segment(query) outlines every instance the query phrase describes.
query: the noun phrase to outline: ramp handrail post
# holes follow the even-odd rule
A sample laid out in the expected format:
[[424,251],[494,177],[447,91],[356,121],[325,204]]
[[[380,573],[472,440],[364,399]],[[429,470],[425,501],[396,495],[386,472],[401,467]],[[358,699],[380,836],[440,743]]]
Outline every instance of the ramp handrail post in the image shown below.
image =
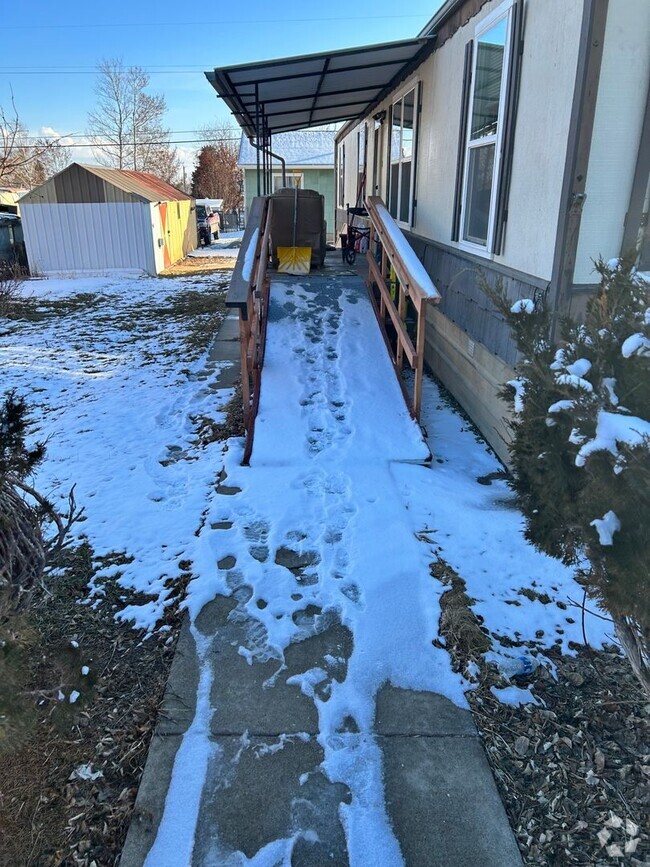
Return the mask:
[[[398,380],[402,383],[401,375],[405,356],[414,373],[414,386],[411,411],[416,419],[420,419],[426,335],[426,321],[428,306],[440,303],[440,296],[401,230],[388,212],[380,197],[372,196],[366,199],[366,206],[373,229],[381,248],[381,264],[378,265],[371,249],[366,253],[369,269],[368,286],[376,285],[379,295],[379,305],[371,294],[373,305],[388,346]],[[405,324],[409,298],[415,310],[417,319],[414,346]],[[393,269],[397,283],[396,300],[388,287],[388,275],[389,265]],[[395,331],[395,349],[388,338],[386,330],[386,313]]]

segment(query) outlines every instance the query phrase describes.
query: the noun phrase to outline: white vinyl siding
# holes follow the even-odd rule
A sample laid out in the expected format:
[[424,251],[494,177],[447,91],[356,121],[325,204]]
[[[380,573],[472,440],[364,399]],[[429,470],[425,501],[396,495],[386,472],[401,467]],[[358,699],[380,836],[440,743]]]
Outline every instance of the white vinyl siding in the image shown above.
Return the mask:
[[610,0],[608,11],[592,143],[586,185],[586,195],[580,228],[574,282],[578,284],[588,284],[599,280],[594,268],[594,260],[601,256],[607,260],[620,255],[626,214],[629,203],[650,75],[650,2],[646,0]]

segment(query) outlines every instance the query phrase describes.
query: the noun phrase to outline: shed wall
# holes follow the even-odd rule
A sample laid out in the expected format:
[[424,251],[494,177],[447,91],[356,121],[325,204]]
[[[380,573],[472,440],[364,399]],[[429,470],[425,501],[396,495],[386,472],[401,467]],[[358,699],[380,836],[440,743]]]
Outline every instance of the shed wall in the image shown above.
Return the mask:
[[154,237],[153,241],[157,246],[159,237],[164,240],[163,255],[163,267],[168,267],[182,259],[197,246],[197,234],[196,221],[191,200],[179,200],[152,204],[152,224],[154,231]]
[[153,249],[151,220],[149,203],[106,202],[102,204],[37,204],[23,202],[21,208],[24,233],[30,268],[34,271],[47,274],[54,272],[77,273],[122,270],[135,270],[155,274],[156,270]]

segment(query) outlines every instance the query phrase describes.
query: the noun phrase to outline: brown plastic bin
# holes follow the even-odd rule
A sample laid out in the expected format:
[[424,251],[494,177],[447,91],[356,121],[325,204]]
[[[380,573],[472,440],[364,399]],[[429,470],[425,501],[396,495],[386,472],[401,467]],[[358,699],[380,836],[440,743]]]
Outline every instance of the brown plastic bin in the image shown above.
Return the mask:
[[306,189],[298,189],[298,212],[295,245],[293,235],[294,211],[296,192],[294,188],[286,188],[278,191],[272,195],[273,205],[271,224],[272,254],[272,263],[274,268],[278,267],[277,247],[310,247],[312,251],[311,256],[311,267],[320,268],[324,264],[326,248],[326,223],[324,219],[324,196],[314,190]]

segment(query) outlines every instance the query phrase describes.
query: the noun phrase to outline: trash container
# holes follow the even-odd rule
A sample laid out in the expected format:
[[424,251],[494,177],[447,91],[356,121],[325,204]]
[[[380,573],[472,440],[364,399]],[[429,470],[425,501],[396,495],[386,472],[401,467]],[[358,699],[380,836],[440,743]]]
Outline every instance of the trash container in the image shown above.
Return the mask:
[[298,210],[295,241],[293,236],[294,224],[294,208],[296,201],[296,191],[292,188],[283,188],[272,195],[273,207],[271,222],[272,256],[273,267],[278,268],[277,247],[311,247],[311,267],[321,268],[324,263],[326,248],[326,223],[324,217],[324,196],[314,190],[298,189],[297,206]]

